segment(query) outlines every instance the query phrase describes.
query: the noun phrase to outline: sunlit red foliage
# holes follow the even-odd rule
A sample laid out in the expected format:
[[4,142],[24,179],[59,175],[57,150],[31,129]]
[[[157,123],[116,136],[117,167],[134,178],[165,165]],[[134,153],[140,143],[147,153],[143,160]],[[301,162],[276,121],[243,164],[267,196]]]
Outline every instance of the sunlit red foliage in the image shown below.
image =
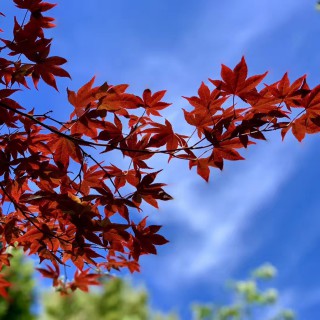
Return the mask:
[[[63,58],[49,55],[52,39],[45,38],[44,29],[54,27],[53,18],[43,15],[56,5],[38,0],[13,0],[17,7],[28,11],[27,20],[19,25],[18,18],[13,19],[13,39],[2,39],[0,63],[0,194],[2,209],[0,215],[0,267],[9,264],[9,257],[5,250],[10,246],[22,247],[26,254],[35,254],[48,265],[44,268],[37,268],[44,277],[51,278],[62,293],[77,289],[87,291],[89,285],[97,284],[100,275],[113,269],[128,268],[131,272],[139,271],[139,259],[142,254],[157,254],[156,246],[165,244],[167,240],[158,233],[160,226],[149,225],[141,207],[146,204],[157,208],[160,201],[172,200],[171,196],[164,190],[165,184],[158,181],[161,169],[157,170],[150,168],[150,159],[159,154],[166,155],[168,160],[186,162],[190,168],[196,167],[199,175],[208,182],[211,168],[223,169],[224,160],[242,160],[239,150],[264,139],[268,131],[280,131],[283,139],[290,130],[300,142],[307,134],[320,132],[320,86],[310,89],[304,76],[291,83],[286,73],[280,81],[269,85],[261,84],[267,73],[248,77],[247,63],[243,57],[233,70],[222,64],[221,79],[209,79],[212,89],[202,82],[196,96],[184,98],[191,104],[188,110],[183,110],[185,123],[191,126],[189,135],[176,133],[170,121],[161,117],[162,111],[171,105],[163,101],[166,91],[153,92],[148,88],[139,96],[127,92],[128,84],[114,85],[105,83],[94,87],[94,77],[76,92],[68,89],[67,98],[73,109],[68,119],[62,122],[49,116],[49,112],[40,115],[19,104],[14,97],[18,90],[29,90],[30,81],[36,88],[41,80],[57,90],[56,77],[71,77],[61,66],[67,61]],[[76,269],[74,280],[67,282],[60,277],[60,270],[66,270],[73,265]],[[123,165],[108,162],[109,152],[116,153],[129,160]],[[8,282],[0,277],[0,295],[5,296]]]

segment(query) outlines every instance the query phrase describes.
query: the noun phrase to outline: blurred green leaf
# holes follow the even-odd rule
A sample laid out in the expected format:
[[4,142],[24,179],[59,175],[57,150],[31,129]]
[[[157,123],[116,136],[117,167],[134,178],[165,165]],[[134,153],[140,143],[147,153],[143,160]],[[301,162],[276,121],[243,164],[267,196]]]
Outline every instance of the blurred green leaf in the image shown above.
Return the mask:
[[0,320],[35,320],[36,318],[31,310],[36,298],[35,293],[35,283],[33,279],[33,264],[31,260],[26,258],[21,250],[10,248],[9,251],[13,256],[10,260],[10,267],[5,266],[1,272],[5,275],[6,279],[12,284],[8,289],[9,299],[0,298]]
[[267,280],[272,279],[277,275],[277,271],[275,267],[272,265],[268,263],[266,263],[252,271],[252,277],[258,279],[265,279]]

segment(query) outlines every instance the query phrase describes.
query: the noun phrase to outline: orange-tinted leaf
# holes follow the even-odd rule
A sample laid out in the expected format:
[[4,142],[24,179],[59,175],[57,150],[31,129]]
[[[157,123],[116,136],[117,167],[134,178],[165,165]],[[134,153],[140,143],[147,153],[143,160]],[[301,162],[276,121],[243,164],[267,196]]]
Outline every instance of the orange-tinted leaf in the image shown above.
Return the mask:
[[11,286],[11,284],[6,280],[4,278],[2,274],[0,274],[0,296],[1,296],[6,299],[9,298],[8,294],[6,290],[7,288]]
[[97,187],[101,187],[105,173],[101,170],[96,170],[100,167],[99,166],[98,164],[88,168],[87,164],[83,164],[83,178],[81,182],[81,186],[80,190],[84,195],[88,195],[91,187],[92,188]]
[[263,79],[267,73],[266,71],[264,74],[252,76],[247,79],[248,70],[246,62],[243,56],[241,60],[232,71],[228,66],[222,65],[221,69],[221,73],[222,81],[218,80],[213,80],[209,79],[218,89],[229,94],[237,95],[245,101],[250,95],[254,94],[257,86]]
[[90,81],[85,84],[79,89],[77,93],[68,89],[67,90],[68,98],[69,102],[73,105],[75,109],[71,114],[71,119],[75,114],[78,118],[79,117],[84,113],[86,109],[90,104],[96,100],[95,95],[98,91],[100,87],[96,87],[92,88],[92,86],[95,80],[94,76]]
[[89,286],[95,285],[99,285],[101,283],[97,280],[102,276],[98,274],[89,274],[90,269],[89,269],[81,271],[77,270],[74,276],[74,280],[71,284],[71,289],[74,290],[78,288],[79,289],[85,292],[88,292],[89,288]]
[[53,285],[56,286],[58,285],[58,279],[60,275],[60,272],[59,267],[57,263],[54,263],[54,270],[50,265],[46,265],[47,267],[47,269],[40,268],[36,268],[44,277],[53,279]]
[[172,150],[174,151],[179,146],[186,146],[186,142],[184,139],[188,137],[174,133],[171,123],[167,120],[165,120],[165,125],[164,125],[157,123],[152,123],[153,128],[146,129],[141,132],[146,133],[154,133],[151,137],[148,144],[149,147],[160,147],[164,145],[166,145],[166,149],[168,150]]
[[83,159],[82,153],[79,146],[72,141],[64,137],[56,136],[55,140],[52,140],[49,144],[50,148],[53,150],[54,156],[54,160],[56,164],[61,165],[66,169],[69,165],[69,160],[70,156],[75,162],[81,163]]
[[160,116],[160,114],[158,111],[163,109],[171,105],[170,103],[166,103],[161,101],[161,100],[164,96],[166,92],[166,90],[155,92],[153,95],[150,89],[146,89],[143,93],[143,106],[146,110],[147,115],[151,114],[156,116]]
[[210,169],[209,167],[217,167],[215,163],[209,157],[205,158],[202,158],[194,160],[190,160],[189,163],[189,167],[190,169],[195,166],[197,166],[197,174],[203,178],[204,180],[208,182],[209,181]]

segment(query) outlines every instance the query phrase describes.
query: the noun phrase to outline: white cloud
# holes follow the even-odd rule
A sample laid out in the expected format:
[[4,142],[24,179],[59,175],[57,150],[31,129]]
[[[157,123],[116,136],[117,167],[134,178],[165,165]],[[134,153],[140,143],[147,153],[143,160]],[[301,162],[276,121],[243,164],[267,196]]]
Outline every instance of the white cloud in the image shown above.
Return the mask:
[[201,16],[198,27],[194,32],[193,36],[188,39],[198,39],[206,46],[211,47],[216,50],[210,52],[210,54],[218,54],[222,53],[226,58],[239,55],[239,51],[243,51],[249,43],[266,32],[271,32],[283,24],[292,17],[295,13],[307,4],[298,0],[295,1],[289,0],[282,1],[280,7],[278,1],[262,0],[258,1],[252,0],[245,0],[240,2],[230,1],[225,1],[218,4],[212,1],[207,1],[207,7]]
[[[222,174],[218,175],[214,174],[210,183],[206,184],[195,177],[195,172],[187,172],[178,164],[168,168],[168,183],[173,185],[169,191],[175,198],[173,202],[162,207],[160,215],[150,215],[150,219],[167,226],[173,226],[176,230],[175,234],[170,233],[172,244],[169,252],[161,256],[161,260],[157,261],[157,267],[173,281],[165,281],[166,286],[175,286],[177,282],[206,277],[210,281],[217,281],[221,276],[229,278],[232,272],[248,255],[253,253],[263,242],[245,243],[244,237],[250,226],[254,217],[264,205],[270,203],[292,171],[302,149],[289,139],[285,144],[274,142],[270,142],[261,146],[257,152],[248,153],[246,162],[230,163]],[[160,275],[159,280],[163,279]]]
[[[163,282],[161,275],[157,279],[161,285],[176,286],[176,282],[181,282],[210,274],[210,281],[220,280],[222,272],[224,278],[228,278],[234,269],[241,264],[244,258],[253,253],[262,243],[263,239],[251,244],[245,243],[243,237],[251,224],[251,219],[263,205],[270,203],[292,171],[299,152],[299,148],[294,149],[297,143],[289,139],[283,144],[278,142],[263,143],[256,151],[254,145],[247,156],[248,160],[240,163],[229,163],[226,170],[221,174],[214,171],[210,184],[205,184],[201,178],[196,176],[195,170],[189,172],[187,165],[173,160],[165,169],[163,175],[166,175],[169,186],[169,193],[173,195],[175,199],[171,204],[160,204],[160,214],[150,215],[150,222],[154,221],[165,226],[171,225],[178,226],[175,233],[169,238],[171,242],[170,251],[156,260],[157,268],[173,281]],[[202,191],[197,191],[198,187]]]

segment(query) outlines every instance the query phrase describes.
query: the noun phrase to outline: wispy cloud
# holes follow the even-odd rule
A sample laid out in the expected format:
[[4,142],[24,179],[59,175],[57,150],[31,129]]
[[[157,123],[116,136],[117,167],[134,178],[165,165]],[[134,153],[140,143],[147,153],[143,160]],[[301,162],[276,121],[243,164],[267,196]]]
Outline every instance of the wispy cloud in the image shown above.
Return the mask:
[[[241,264],[244,258],[253,253],[261,243],[246,243],[244,237],[250,227],[255,214],[265,205],[271,202],[294,168],[295,162],[299,156],[298,150],[292,152],[292,146],[289,140],[287,145],[275,142],[266,144],[257,152],[248,155],[249,159],[241,163],[230,163],[220,177],[214,173],[211,184],[206,184],[194,176],[195,172],[191,173],[186,171],[178,165],[169,168],[168,181],[172,183],[171,193],[176,197],[173,202],[164,206],[158,216],[152,215],[150,219],[161,223],[168,227],[168,235],[173,244],[168,252],[162,254],[161,261],[157,261],[160,272],[170,272],[165,276],[175,280],[165,282],[166,286],[175,286],[177,281],[182,283],[187,280],[207,277],[209,282],[220,280],[221,276],[229,277],[235,268]],[[291,147],[290,157],[288,151]]]
[[[214,1],[208,1],[205,9],[198,22],[197,26],[190,35],[186,36],[185,43],[189,43],[188,50],[196,51],[203,61],[209,61],[214,57],[218,57],[223,62],[227,62],[231,60],[238,59],[238,56],[246,53],[250,44],[258,37],[262,37],[264,33],[270,33],[284,24],[300,9],[304,6],[303,2],[298,0],[294,1],[286,0],[281,2],[281,7],[277,1],[273,1],[263,0],[259,1],[249,0],[245,0],[240,2],[228,1],[218,3]],[[197,45],[194,45],[194,39],[197,39]]]

